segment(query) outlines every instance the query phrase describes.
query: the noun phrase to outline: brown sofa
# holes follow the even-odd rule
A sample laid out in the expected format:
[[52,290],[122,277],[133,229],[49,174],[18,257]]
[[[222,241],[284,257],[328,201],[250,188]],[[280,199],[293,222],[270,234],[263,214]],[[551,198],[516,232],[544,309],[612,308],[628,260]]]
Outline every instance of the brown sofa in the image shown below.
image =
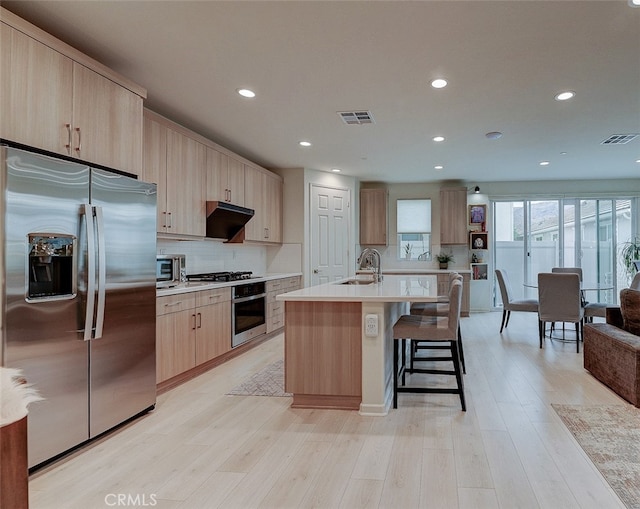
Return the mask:
[[606,323],[597,323],[584,325],[584,366],[592,375],[635,406],[640,408],[640,291],[625,289],[620,292],[620,308],[606,308]]

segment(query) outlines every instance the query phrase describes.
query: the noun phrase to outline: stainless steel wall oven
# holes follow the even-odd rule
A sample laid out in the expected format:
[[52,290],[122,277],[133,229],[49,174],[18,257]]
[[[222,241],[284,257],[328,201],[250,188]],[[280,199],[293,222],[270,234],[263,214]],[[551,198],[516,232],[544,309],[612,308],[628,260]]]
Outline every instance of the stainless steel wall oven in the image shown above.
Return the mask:
[[235,347],[261,334],[266,333],[266,292],[265,281],[238,285],[233,287],[232,308],[232,347]]

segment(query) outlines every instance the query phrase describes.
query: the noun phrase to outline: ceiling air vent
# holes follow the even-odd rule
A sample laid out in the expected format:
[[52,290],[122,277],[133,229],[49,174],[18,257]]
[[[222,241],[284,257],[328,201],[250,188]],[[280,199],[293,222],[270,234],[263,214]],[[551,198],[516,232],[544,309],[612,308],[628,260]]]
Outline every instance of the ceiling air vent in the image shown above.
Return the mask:
[[601,144],[605,145],[622,144],[626,144],[634,139],[640,135],[636,133],[634,134],[615,134],[604,140]]
[[340,117],[345,124],[350,125],[356,125],[373,124],[374,122],[371,112],[367,111],[350,111],[346,112],[337,112]]

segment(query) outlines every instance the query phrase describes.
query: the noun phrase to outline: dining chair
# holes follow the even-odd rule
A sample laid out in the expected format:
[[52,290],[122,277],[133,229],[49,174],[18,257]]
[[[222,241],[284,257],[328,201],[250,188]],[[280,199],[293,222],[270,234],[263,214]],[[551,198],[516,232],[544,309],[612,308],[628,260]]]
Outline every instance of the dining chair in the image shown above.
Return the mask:
[[547,322],[560,322],[575,323],[576,333],[576,352],[579,352],[579,346],[582,339],[582,333],[584,318],[584,310],[580,293],[580,279],[577,273],[552,273],[538,273],[539,315],[539,331],[540,349],[542,347],[546,332],[545,327]]
[[[420,302],[412,303],[410,307],[410,314],[415,315],[437,317],[444,317],[448,316],[450,307],[449,304],[449,294],[445,295],[439,295],[436,302]],[[417,357],[418,350],[426,350],[439,349],[439,347],[428,342],[415,342],[414,346],[411,350],[410,355],[410,367],[414,368],[414,362],[424,360],[429,360],[429,357]],[[463,373],[466,373],[464,354],[461,331],[461,327],[458,327],[458,342],[459,352]],[[458,272],[453,271],[449,273],[449,287],[448,291],[450,292],[453,281],[458,280],[463,284],[463,277]]]
[[[585,300],[584,291],[581,290],[581,296],[585,314],[585,320],[588,322],[592,322],[594,317],[606,318],[606,310],[607,304],[598,302],[591,303]],[[552,267],[552,273],[575,273],[579,275],[581,283],[583,280],[583,273],[582,268],[578,267]]]
[[533,312],[537,313],[539,304],[537,299],[530,299],[514,300],[512,297],[512,292],[507,272],[503,269],[496,269],[496,275],[500,289],[503,306],[503,312],[500,333],[502,333],[503,329],[508,326],[511,311]]
[[[393,385],[393,407],[397,408],[398,392],[423,393],[456,394],[460,396],[462,410],[466,411],[463,380],[458,352],[458,333],[462,292],[462,283],[456,279],[452,284],[449,294],[449,313],[447,317],[426,317],[418,315],[402,315],[395,323],[393,329],[394,344]],[[406,339],[411,343],[416,341],[427,342],[447,343],[451,355],[429,358],[433,362],[453,362],[453,370],[443,369],[412,368],[406,365]],[[456,388],[432,387],[418,386],[413,384],[405,386],[405,377],[407,373],[446,375],[456,376]],[[402,385],[397,384],[402,379]],[[399,367],[400,357],[402,362]]]

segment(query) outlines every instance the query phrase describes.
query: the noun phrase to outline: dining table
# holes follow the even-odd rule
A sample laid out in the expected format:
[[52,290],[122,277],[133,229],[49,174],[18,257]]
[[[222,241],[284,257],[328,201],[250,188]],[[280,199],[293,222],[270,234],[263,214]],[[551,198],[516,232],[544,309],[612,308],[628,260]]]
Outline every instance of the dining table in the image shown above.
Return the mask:
[[[584,292],[591,291],[604,291],[613,289],[613,284],[609,283],[603,283],[588,281],[580,281],[580,289],[583,302],[586,302],[584,296]],[[564,341],[565,339],[565,327],[562,328],[562,337],[552,335],[555,329],[554,324],[553,323],[549,329],[545,330],[545,334],[548,338]],[[538,288],[538,281],[537,280],[528,280],[523,283],[524,286],[528,288]]]

